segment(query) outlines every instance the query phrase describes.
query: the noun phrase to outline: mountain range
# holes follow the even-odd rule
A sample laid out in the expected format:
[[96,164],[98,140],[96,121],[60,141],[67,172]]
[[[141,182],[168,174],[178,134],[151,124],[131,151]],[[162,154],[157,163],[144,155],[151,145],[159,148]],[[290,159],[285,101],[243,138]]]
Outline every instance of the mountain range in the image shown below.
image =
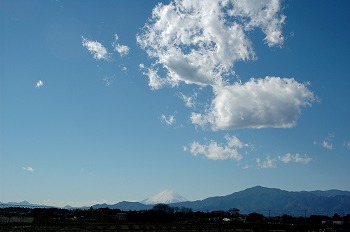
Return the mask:
[[44,208],[49,207],[49,206],[38,204],[34,204],[30,203],[27,201],[23,201],[19,202],[10,202],[4,203],[0,202],[0,208],[13,207],[24,207],[33,208],[40,207]]
[[335,213],[342,214],[346,214],[350,213],[350,192],[337,190],[319,191],[308,191],[294,192],[271,188],[257,186],[225,196],[210,197],[203,200],[173,204],[172,206],[192,208],[195,211],[229,210],[231,208],[235,208],[239,209],[241,213],[246,214],[254,212],[272,216],[286,214],[297,216],[314,215],[327,215],[331,216]]
[[[257,186],[248,189],[230,194],[231,195],[210,197],[202,200],[190,201],[180,195],[168,190],[155,195],[140,202],[131,202],[123,201],[112,205],[104,204],[93,205],[92,208],[106,208],[119,209],[124,211],[135,210],[146,210],[150,209],[156,204],[161,203],[165,203],[172,207],[183,207],[190,208],[194,211],[212,211],[221,210],[226,211],[232,208],[238,208],[242,214],[248,214],[253,212],[260,213],[267,216],[272,216],[286,214],[296,216],[323,215],[333,216],[336,213],[343,215],[350,214],[350,191],[333,190],[321,191],[301,191],[297,192],[291,191],[287,191],[279,189]],[[0,203],[1,208],[3,203]]]

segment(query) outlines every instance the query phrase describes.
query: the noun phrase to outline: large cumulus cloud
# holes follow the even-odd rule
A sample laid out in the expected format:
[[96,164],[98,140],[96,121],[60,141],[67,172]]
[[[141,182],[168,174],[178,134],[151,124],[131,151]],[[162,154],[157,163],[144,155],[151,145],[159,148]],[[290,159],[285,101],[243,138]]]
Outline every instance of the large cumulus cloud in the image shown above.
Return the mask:
[[205,114],[196,113],[192,113],[191,119],[194,124],[202,126],[210,124],[214,130],[220,129],[249,128],[263,128],[267,127],[282,128],[289,128],[295,126],[301,113],[301,107],[308,106],[316,99],[313,93],[307,88],[307,84],[303,84],[299,83],[292,78],[267,77],[263,79],[252,79],[245,83],[237,83],[233,85],[229,85],[222,87],[218,87],[210,108]]
[[167,4],[158,4],[153,10],[152,15],[137,38],[138,43],[147,53],[149,57],[153,59],[153,63],[147,67],[142,63],[143,72],[149,79],[149,84],[152,89],[159,89],[165,86],[177,86],[182,83],[203,86],[210,86],[214,93],[211,105],[200,112],[192,112],[191,120],[194,124],[202,126],[209,124],[213,130],[241,128],[262,128],[266,127],[287,128],[295,126],[301,113],[301,108],[310,105],[316,99],[313,93],[308,89],[308,85],[297,81],[293,78],[269,77],[257,79],[251,79],[244,84],[239,80],[233,83],[234,66],[237,62],[257,59],[250,39],[251,31],[258,29],[264,33],[264,42],[269,46],[282,46],[284,41],[282,29],[286,17],[282,14],[280,0],[175,0]]

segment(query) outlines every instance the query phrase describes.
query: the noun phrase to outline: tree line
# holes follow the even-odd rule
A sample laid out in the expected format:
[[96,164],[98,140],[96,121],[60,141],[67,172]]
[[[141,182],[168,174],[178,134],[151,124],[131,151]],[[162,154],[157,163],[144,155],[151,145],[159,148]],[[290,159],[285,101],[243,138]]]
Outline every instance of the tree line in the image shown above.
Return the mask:
[[313,215],[306,217],[296,217],[289,215],[283,215],[275,217],[267,217],[261,214],[254,212],[247,214],[241,214],[238,208],[233,208],[227,211],[216,211],[204,212],[198,211],[194,212],[192,209],[183,207],[172,207],[166,204],[156,204],[151,210],[129,211],[123,211],[119,209],[102,208],[76,209],[71,210],[58,208],[28,208],[12,207],[0,209],[0,218],[23,217],[33,217],[33,224],[81,222],[91,221],[110,222],[119,222],[117,221],[144,223],[197,223],[228,224],[270,224],[293,225],[311,225],[332,224],[337,223],[349,228],[350,214],[343,216],[335,214],[331,217],[323,215]]

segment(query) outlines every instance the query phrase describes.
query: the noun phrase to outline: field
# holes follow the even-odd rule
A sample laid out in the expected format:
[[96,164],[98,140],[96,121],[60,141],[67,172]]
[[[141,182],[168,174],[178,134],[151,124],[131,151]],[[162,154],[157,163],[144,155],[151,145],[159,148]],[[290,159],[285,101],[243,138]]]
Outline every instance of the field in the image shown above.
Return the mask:
[[309,231],[327,232],[332,231],[350,232],[350,215],[342,217],[336,215],[331,218],[327,216],[315,215],[308,217],[296,217],[285,215],[274,217],[269,217],[256,213],[251,213],[247,215],[238,214],[238,211],[232,212],[219,211],[205,212],[193,212],[189,210],[176,211],[166,205],[160,205],[159,207],[151,210],[139,211],[129,211],[125,212],[118,209],[101,208],[95,209],[82,209],[70,210],[54,208],[33,208],[35,209],[13,207],[0,209],[0,232],[48,232],[52,231],[65,232],[176,232],[248,232],[263,231],[276,232]]
[[101,231],[108,232],[118,232],[116,231],[125,232],[186,232],[240,232],[263,231],[288,231],[283,229],[273,228],[269,229],[250,225],[250,226],[226,224],[183,224],[161,223],[144,223],[140,224],[136,223],[110,223],[88,222],[83,223],[67,223],[59,225],[36,225],[14,224],[0,225],[0,231],[9,232],[32,231],[38,232],[47,231],[70,232],[70,231],[74,232],[93,231],[97,232]]
[[161,223],[156,224],[152,223],[109,223],[88,222],[84,223],[67,223],[59,225],[38,225],[12,224],[0,225],[0,232],[46,232],[50,231],[67,232],[242,232],[265,231],[275,232],[292,231],[338,231],[332,228],[318,228],[296,227],[276,225],[243,225],[221,224],[222,225],[214,224],[183,224]]

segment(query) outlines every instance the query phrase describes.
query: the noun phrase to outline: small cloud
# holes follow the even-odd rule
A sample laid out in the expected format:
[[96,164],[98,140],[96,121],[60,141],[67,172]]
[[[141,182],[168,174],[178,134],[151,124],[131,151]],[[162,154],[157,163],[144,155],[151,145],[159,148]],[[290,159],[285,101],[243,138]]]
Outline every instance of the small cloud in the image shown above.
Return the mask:
[[328,141],[323,141],[322,146],[327,149],[329,150],[333,150],[333,144],[332,144]]
[[190,96],[184,95],[184,94],[180,92],[178,96],[179,96],[181,100],[182,99],[185,104],[185,106],[189,108],[193,108],[194,107],[196,103],[197,93],[194,93],[194,94]]
[[330,139],[335,138],[335,134],[333,133],[329,133],[328,138]]
[[108,61],[110,57],[108,56],[110,56],[106,48],[100,43],[96,41],[89,40],[83,37],[82,38],[82,45],[87,48],[96,60],[104,60]]
[[348,148],[350,148],[350,141],[346,141],[345,143],[344,141],[344,146]]
[[260,168],[265,168],[263,169],[270,168],[276,168],[276,161],[275,159],[271,159],[270,156],[268,156],[263,160],[262,160],[259,158],[256,159],[257,166]]
[[153,67],[147,67],[143,64],[140,64],[139,67],[143,72],[143,75],[147,76],[149,80],[149,85],[152,90],[157,90],[167,85],[173,86],[176,84],[170,80],[172,79],[166,78],[161,78],[158,74],[158,70]]
[[187,152],[188,148],[185,146],[183,146],[183,151],[186,152]]
[[161,116],[161,122],[162,122],[168,125],[173,125],[175,123],[175,119],[174,115],[169,115],[167,118],[163,113]]
[[126,66],[125,65],[121,65],[119,66],[124,73],[127,73],[128,70]]
[[35,88],[41,89],[40,88],[44,87],[44,84],[42,80],[38,80],[35,86]]
[[305,157],[303,157],[298,154],[292,155],[294,154],[288,153],[283,156],[280,156],[278,157],[280,161],[282,161],[284,163],[288,163],[292,162],[305,164],[309,163],[312,159],[313,158],[307,157],[305,154]]
[[335,137],[334,133],[329,133],[327,137],[326,137],[320,141],[316,141],[316,140],[312,143],[315,145],[320,146],[328,150],[332,150],[334,149],[333,144],[333,142],[332,142]]
[[106,86],[108,86],[112,85],[112,80],[109,78],[107,77],[105,77],[102,79]]
[[251,165],[247,164],[243,166],[242,169],[250,169],[251,167]]
[[34,172],[34,169],[32,167],[28,166],[29,167],[22,167],[23,170],[29,172]]
[[227,135],[226,134],[225,138],[227,141],[228,146],[231,147],[235,147],[240,149],[244,147],[248,147],[250,145],[248,144],[243,143],[237,138],[239,137]]
[[243,143],[235,136],[226,135],[225,138],[226,140],[226,144],[220,144],[214,141],[210,141],[209,143],[205,144],[200,144],[200,143],[196,141],[192,142],[192,143],[189,148],[185,147],[184,150],[185,151],[189,150],[191,154],[195,156],[202,155],[203,155],[209,159],[214,160],[223,160],[232,159],[238,161],[242,159],[242,156],[239,151],[242,148],[248,146],[248,145]]
[[329,133],[328,135],[323,141],[321,145],[326,149],[330,150],[334,150],[333,149],[332,139],[336,137],[335,136],[334,133]]
[[119,38],[117,34],[115,34],[115,40],[112,44],[113,47],[115,51],[119,53],[121,57],[122,56],[127,55],[129,52],[130,48],[128,46],[119,44],[118,41]]

